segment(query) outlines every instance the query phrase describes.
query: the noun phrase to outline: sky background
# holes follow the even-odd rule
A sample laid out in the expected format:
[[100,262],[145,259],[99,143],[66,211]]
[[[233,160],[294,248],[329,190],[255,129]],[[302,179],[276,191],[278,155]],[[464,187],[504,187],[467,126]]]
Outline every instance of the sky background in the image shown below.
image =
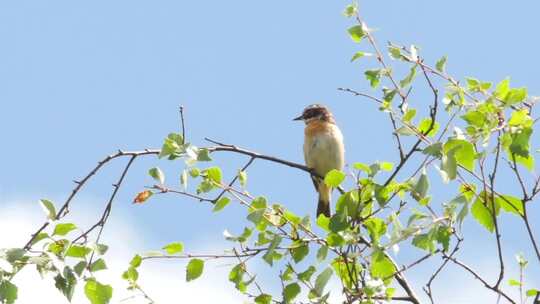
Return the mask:
[[[333,111],[346,139],[347,163],[383,160],[396,161],[396,156],[386,117],[370,101],[336,91],[339,86],[370,92],[362,71],[375,64],[366,60],[350,63],[351,54],[368,46],[353,44],[345,31],[352,23],[341,15],[347,1],[154,1],[0,1],[0,101],[2,112],[0,125],[3,147],[0,151],[0,229],[0,247],[21,246],[44,219],[37,200],[49,197],[59,206],[73,188],[72,180],[83,176],[102,158],[118,149],[158,148],[166,134],[179,129],[178,105],[184,105],[188,140],[197,145],[205,145],[203,138],[208,137],[293,161],[302,162],[303,125],[292,120],[306,105],[316,102],[326,103]],[[511,4],[488,1],[361,1],[359,10],[372,28],[381,46],[387,41],[418,45],[425,60],[434,63],[441,55],[448,55],[448,71],[458,79],[469,76],[496,82],[510,75],[514,86],[528,86],[530,94],[540,95],[537,28],[535,22],[540,5],[537,1],[516,1]],[[231,206],[218,215],[211,214],[211,207],[180,197],[162,196],[140,206],[131,205],[132,197],[152,181],[146,174],[148,168],[158,165],[163,168],[172,184],[177,184],[181,162],[171,163],[150,158],[137,160],[118,196],[105,236],[111,246],[111,259],[115,260],[104,280],[115,283],[115,292],[124,289],[118,278],[132,253],[156,249],[172,241],[183,241],[188,252],[218,251],[228,247],[222,237],[223,230],[240,231],[245,212],[239,206]],[[237,303],[241,299],[227,280],[224,265],[210,266],[200,282],[184,283],[184,263],[150,265],[142,274],[150,285],[148,292],[167,304],[183,299],[197,299],[197,303]],[[299,214],[313,214],[316,196],[306,174],[257,160],[248,173],[250,193],[267,195],[270,201],[282,203]],[[124,161],[117,161],[89,183],[72,208],[73,220],[89,224],[100,215]],[[449,303],[469,303],[478,297],[493,299],[492,294],[479,292],[481,286],[460,269],[451,268],[433,288]],[[471,253],[462,256],[465,261],[482,260],[475,265],[489,276],[496,267],[494,239],[469,218],[465,226],[469,233],[464,246]],[[532,252],[526,240],[514,237],[525,233],[520,223],[504,216],[509,276],[517,272],[511,256],[520,251],[532,260]],[[21,281],[21,303],[32,303],[35,296],[37,274],[27,273]],[[230,176],[240,167],[245,158],[221,154],[214,157]],[[59,304],[64,301],[49,281],[39,289]],[[413,103],[420,108],[431,101],[431,95],[419,91]],[[443,283],[449,280],[465,282],[457,293]],[[540,277],[538,264],[532,264],[529,278]],[[411,273],[412,278],[424,278],[429,268]],[[437,193],[442,199],[454,195],[436,186]],[[267,271],[267,265],[255,264],[256,270]],[[217,290],[210,294],[203,291],[211,285]],[[532,208],[532,216],[537,220],[539,208]],[[540,225],[533,221],[533,226],[538,236]]]

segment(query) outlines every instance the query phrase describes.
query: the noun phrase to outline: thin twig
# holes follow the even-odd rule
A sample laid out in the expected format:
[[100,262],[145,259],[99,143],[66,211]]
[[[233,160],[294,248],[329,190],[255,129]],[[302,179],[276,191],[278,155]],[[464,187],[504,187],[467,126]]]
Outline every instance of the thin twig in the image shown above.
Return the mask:
[[[131,156],[156,155],[160,154],[160,150],[152,149],[146,149],[141,151],[125,151],[119,150],[117,153],[109,155],[99,162],[84,178],[80,180],[75,182],[76,185],[62,206],[58,211],[55,217],[55,220],[59,220],[65,216],[69,213],[69,208],[70,204],[74,198],[87,182],[106,164],[112,160],[122,157]],[[34,240],[51,222],[47,221],[39,228],[34,232],[29,240],[23,247],[26,250],[30,249]]]
[[444,256],[455,264],[461,267],[471,274],[478,280],[488,289],[489,289],[502,296],[511,303],[516,304],[516,302],[505,293],[497,287],[491,285],[474,270],[470,267],[462,262],[453,257],[447,255],[443,253]]
[[[129,169],[134,161],[137,157],[136,155],[132,155],[121,174],[116,184],[112,185],[114,189],[108,201],[100,219],[93,225],[82,234],[73,241],[73,243],[80,239],[86,239],[87,235],[99,226],[99,231],[95,241],[97,245],[98,244],[102,234],[103,229],[110,214],[112,207],[113,202],[118,192]],[[94,251],[93,250],[88,263],[89,268],[92,263],[94,255]]]
[[181,121],[182,139],[182,144],[185,144],[186,140],[185,124],[184,117],[184,107],[181,105],[179,108],[180,117]]

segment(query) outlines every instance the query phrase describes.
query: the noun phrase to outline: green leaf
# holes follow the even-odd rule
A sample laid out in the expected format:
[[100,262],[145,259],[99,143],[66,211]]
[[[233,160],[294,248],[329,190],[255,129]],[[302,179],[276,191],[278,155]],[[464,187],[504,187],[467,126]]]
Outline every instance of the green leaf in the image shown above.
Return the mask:
[[503,80],[496,86],[496,88],[494,92],[494,96],[499,99],[504,100],[510,89],[510,82],[509,78],[507,78]]
[[230,203],[230,198],[223,196],[216,202],[215,206],[214,204],[213,212],[217,212],[220,211]]
[[66,266],[63,271],[63,275],[59,273],[55,278],[55,287],[62,292],[67,299],[71,302],[75,289],[75,287],[77,283],[77,279],[70,268]]
[[357,12],[357,5],[355,4],[348,4],[343,12],[343,15],[349,18],[355,16]]
[[267,294],[261,294],[254,299],[256,304],[271,304],[272,300],[272,296]]
[[372,217],[365,221],[364,222],[364,227],[368,230],[370,237],[373,242],[373,243],[378,244],[380,237],[386,233],[387,227],[386,223],[382,219],[374,217]]
[[209,179],[213,181],[218,184],[221,184],[222,176],[222,172],[220,168],[218,167],[210,167],[205,170],[205,172]]
[[447,59],[447,56],[442,56],[436,63],[436,70],[442,73],[446,72],[445,71]]
[[449,139],[444,145],[443,149],[446,154],[451,150],[455,151],[454,155],[456,160],[458,164],[471,171],[474,171],[475,151],[474,146],[468,141],[460,139]]
[[85,246],[75,245],[71,245],[67,251],[66,254],[66,256],[77,258],[83,258],[87,255],[92,251],[91,249]]
[[238,237],[231,235],[226,229],[224,232],[225,239],[230,241],[243,243],[244,242],[251,236],[253,229],[252,229],[245,227],[242,234],[240,236],[236,236]]
[[381,169],[384,171],[392,171],[392,170],[394,166],[394,164],[390,162],[380,162],[379,164]]
[[[534,162],[535,164],[534,157],[530,154],[527,158],[523,157],[514,154],[513,156],[515,157],[517,163],[522,165],[530,171],[533,171],[534,169]],[[512,156],[513,155],[509,155],[510,159]]]
[[385,104],[379,109],[384,110],[388,110],[391,103],[398,91],[398,90],[395,89],[391,90],[385,87],[383,87],[383,97]]
[[508,282],[509,285],[512,286],[520,286],[521,284],[520,282],[514,279],[510,279]]
[[273,266],[274,256],[275,258],[274,252],[277,247],[278,247],[282,240],[282,237],[278,235],[274,235],[274,237],[268,248],[268,249],[263,257],[263,261],[264,260],[271,266]]
[[90,271],[93,272],[94,272],[107,269],[107,267],[105,261],[101,258],[97,260],[90,265]]
[[40,232],[32,241],[32,245],[33,245],[44,239],[48,238],[49,237],[48,233],[44,232]]
[[540,291],[536,289],[530,289],[526,291],[526,296],[529,297],[535,297],[539,292],[540,294]]
[[191,168],[189,171],[190,176],[193,178],[197,178],[200,174],[200,170],[197,168]]
[[529,156],[530,142],[530,138],[533,131],[532,128],[528,127],[521,130],[511,135],[512,141],[509,147],[510,152],[524,158],[528,158]]
[[210,192],[213,188],[214,190],[214,185],[212,181],[208,180],[203,180],[198,186],[196,191],[197,193],[197,194]]
[[63,236],[67,234],[73,230],[77,229],[77,227],[75,224],[71,223],[61,223],[56,225],[54,230],[53,235]]
[[176,158],[180,156],[181,154],[186,152],[183,138],[181,134],[175,133],[170,133],[164,141],[160,153],[158,157],[161,158],[168,156],[171,160]]
[[199,149],[197,155],[197,161],[210,161],[212,160],[209,154],[209,153],[208,149],[202,148],[203,149]]
[[318,262],[321,262],[325,260],[327,256],[328,252],[328,247],[323,245],[318,249],[316,257]]
[[315,282],[314,291],[318,296],[322,296],[323,294],[324,289],[327,284],[333,273],[332,269],[328,266],[325,270],[318,275]]
[[417,65],[413,65],[415,66],[412,66],[409,73],[404,79],[400,81],[400,86],[401,88],[405,88],[409,86],[412,82],[414,79],[416,75],[416,71]]
[[164,184],[165,180],[165,177],[163,173],[160,168],[156,167],[149,169],[148,174],[155,180],[160,184]]
[[401,48],[391,45],[388,48],[389,54],[391,58],[398,60],[405,60],[405,58],[401,53]]
[[370,56],[371,54],[360,51],[358,52],[357,52],[352,56],[351,61],[352,62],[356,61],[356,60],[365,56]]
[[497,203],[501,208],[507,212],[512,213],[519,216],[523,216],[524,214],[524,204],[522,200],[516,197],[515,197],[508,195],[503,195],[501,196],[496,196],[495,199]]
[[433,126],[429,132],[428,131],[430,128],[432,123],[432,119],[430,118],[424,118],[420,123],[418,126],[418,129],[421,133],[426,135],[427,136],[432,137],[437,133],[439,128],[439,125],[436,121]]
[[295,274],[295,270],[293,268],[291,264],[287,264],[287,265],[284,271],[280,274],[280,278],[284,281],[289,281],[293,279],[293,274]]
[[511,105],[525,101],[527,97],[527,88],[523,87],[521,88],[514,88],[510,89],[506,95],[503,100],[504,101],[506,105]]
[[258,224],[264,219],[265,209],[256,209],[256,210],[248,214],[247,219],[256,225],[260,225]]
[[80,277],[86,268],[87,266],[87,262],[85,261],[80,261],[80,262],[76,264],[73,268],[75,273]]
[[298,283],[292,283],[285,286],[285,287],[283,291],[283,297],[284,303],[290,303],[297,297],[301,290],[300,285],[299,287]]
[[188,174],[187,170],[183,170],[181,175],[180,176],[180,183],[183,187],[185,191],[186,190],[188,185]]
[[435,246],[434,242],[433,237],[434,236],[429,233],[423,233],[425,234],[420,234],[415,236],[412,241],[413,245],[419,248],[430,252],[434,252],[435,250]]
[[448,182],[448,180],[454,180],[457,176],[457,160],[455,155],[456,153],[456,148],[455,148],[445,153],[442,157],[442,163],[441,168],[445,173],[447,178],[444,182]]
[[527,109],[523,109],[519,110],[513,111],[511,117],[508,122],[509,126],[525,128],[531,127],[533,124],[533,119],[530,117],[529,112]]
[[343,246],[345,241],[343,237],[337,233],[332,233],[334,232],[327,234],[326,240],[328,244],[328,246],[335,247]]
[[353,164],[354,169],[366,172],[369,176],[371,174],[371,170],[369,166],[366,164],[358,162],[357,162]]
[[86,296],[91,303],[92,304],[105,304],[109,303],[109,302],[112,297],[113,292],[113,288],[109,285],[104,285],[92,278],[87,280],[84,290]]
[[394,274],[396,272],[396,268],[389,258],[385,255],[383,251],[379,250],[375,250],[372,255],[370,271],[373,278],[381,278],[383,279]]
[[389,201],[391,192],[389,188],[391,188],[388,186],[384,187],[384,186],[377,184],[374,185],[375,193],[375,197],[377,201],[381,207],[385,205]]
[[186,271],[186,281],[188,282],[196,279],[202,275],[204,267],[204,261],[200,259],[194,258],[195,259],[191,259],[187,266]]
[[301,222],[303,220],[292,212],[288,210],[286,211],[285,211],[283,215],[285,219],[295,225],[299,225]]
[[466,77],[467,85],[468,83],[467,89],[472,92],[484,92],[488,90],[490,88],[492,84],[489,82],[483,82],[477,79],[468,77],[467,79]]
[[443,251],[446,252],[448,251],[450,242],[450,236],[452,235],[452,231],[453,231],[451,227],[449,227],[441,225],[437,229],[435,233],[435,237],[438,243],[442,245],[443,247]]
[[351,38],[354,42],[359,43],[365,35],[364,31],[361,25],[355,25],[357,26],[350,27],[348,30],[348,32]]
[[403,121],[409,123],[416,115],[416,109],[408,109],[406,113],[403,116]]
[[470,110],[460,117],[463,119],[470,125],[480,128],[481,128],[486,124],[487,118],[486,113],[479,111],[474,110]]
[[243,277],[245,273],[245,268],[244,270],[245,264],[241,263],[233,267],[229,273],[229,281],[234,283],[235,284],[235,288],[242,292],[245,292],[247,287],[245,283],[243,281]]
[[18,290],[17,286],[8,281],[2,281],[0,284],[0,301],[5,304],[13,304],[17,298],[18,296]]
[[308,282],[310,281],[313,274],[315,273],[316,269],[314,266],[309,266],[307,270],[298,274],[298,279],[304,282]]
[[140,266],[142,262],[142,257],[138,254],[134,256],[130,262],[130,266],[134,267],[135,268],[139,267]]
[[[481,192],[473,204],[471,208],[471,213],[476,220],[490,232],[493,232],[495,227],[492,212],[493,208],[493,204],[491,200],[490,194],[485,194],[485,192]],[[484,199],[487,195],[488,203],[484,203]]]
[[138,279],[139,278],[139,274],[136,268],[132,267],[130,267],[122,274],[122,278],[125,280],[126,280],[131,283],[135,283]]
[[423,153],[424,154],[436,157],[442,157],[443,147],[441,142],[437,142],[428,146],[422,151]]
[[316,222],[317,226],[321,228],[327,232],[330,232],[329,223],[330,223],[330,219],[323,214],[320,214],[317,218]]
[[[5,250],[0,250],[0,258],[3,258],[2,257],[11,264],[15,266],[16,263],[23,260],[26,250],[22,248],[13,248]],[[2,273],[0,269],[0,274]],[[3,257],[2,255],[3,252]]]
[[239,179],[239,181],[242,187],[246,187],[247,181],[247,174],[246,172],[242,170],[243,171],[239,171],[238,175]]
[[376,88],[379,85],[381,76],[381,71],[382,70],[378,69],[366,70],[364,74],[365,74],[367,80],[369,81],[372,88]]
[[292,248],[291,251],[291,255],[295,263],[299,263],[300,262],[308,255],[309,251],[309,247],[307,243],[305,243],[300,246],[295,248]]
[[335,169],[334,169],[329,172],[326,175],[324,179],[325,184],[329,186],[330,187],[337,187],[342,183],[345,178],[345,174],[339,170]]
[[400,135],[406,136],[410,136],[418,134],[417,133],[409,127],[403,126],[396,129],[396,133]]
[[54,242],[49,243],[49,245],[47,248],[48,251],[55,254],[55,255],[60,256],[65,250],[69,243],[69,241],[65,239],[61,239],[63,240],[58,240]]
[[41,199],[39,202],[46,214],[48,219],[54,221],[56,218],[56,210],[53,203],[49,200],[45,199]]
[[253,199],[253,200],[250,205],[250,210],[261,209],[265,209],[267,206],[267,199],[264,197],[260,196]]
[[411,194],[415,200],[416,198],[417,202],[426,197],[427,192],[429,188],[429,181],[426,172],[422,173],[419,179],[416,183],[412,190]]
[[182,252],[184,247],[182,243],[180,242],[173,242],[166,245],[161,249],[163,249],[169,254],[174,254]]
[[93,246],[95,251],[98,255],[104,255],[107,251],[109,247],[107,245],[103,244],[96,244]]
[[332,216],[331,216],[328,228],[333,232],[337,232],[345,230],[348,226],[348,224],[346,218],[346,212],[337,212],[337,213]]

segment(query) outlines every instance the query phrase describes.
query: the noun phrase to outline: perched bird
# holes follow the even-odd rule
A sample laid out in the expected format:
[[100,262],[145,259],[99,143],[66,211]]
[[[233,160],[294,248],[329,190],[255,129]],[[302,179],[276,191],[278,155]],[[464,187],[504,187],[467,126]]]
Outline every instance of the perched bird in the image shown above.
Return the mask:
[[319,196],[317,211],[317,218],[321,213],[330,218],[330,202],[332,189],[325,184],[323,179],[328,172],[334,169],[342,170],[344,163],[344,149],[343,136],[340,130],[336,124],[333,115],[325,105],[314,104],[305,108],[302,114],[293,120],[301,120],[305,122],[305,136],[303,149],[306,165],[316,173],[318,177],[312,175],[312,179]]

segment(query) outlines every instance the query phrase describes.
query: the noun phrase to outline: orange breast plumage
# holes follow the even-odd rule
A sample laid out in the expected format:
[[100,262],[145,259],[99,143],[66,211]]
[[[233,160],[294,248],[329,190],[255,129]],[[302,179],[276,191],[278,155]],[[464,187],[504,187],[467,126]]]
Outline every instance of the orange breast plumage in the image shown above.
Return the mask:
[[320,120],[316,120],[309,123],[305,128],[305,136],[314,136],[321,133],[328,132],[331,130],[331,123]]

